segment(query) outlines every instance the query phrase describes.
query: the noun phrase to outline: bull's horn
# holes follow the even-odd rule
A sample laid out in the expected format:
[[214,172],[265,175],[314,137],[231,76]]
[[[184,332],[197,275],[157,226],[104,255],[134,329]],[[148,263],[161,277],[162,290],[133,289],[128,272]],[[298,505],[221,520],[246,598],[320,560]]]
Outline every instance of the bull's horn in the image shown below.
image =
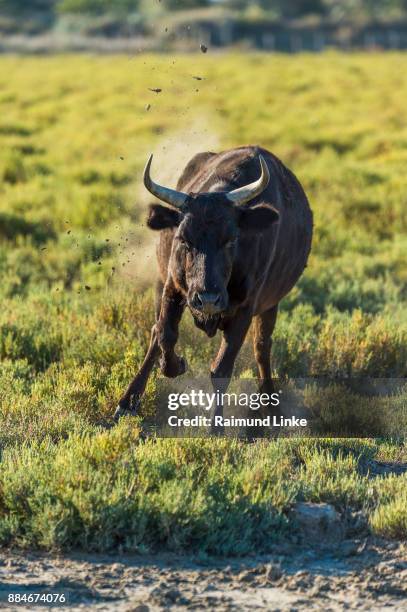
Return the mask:
[[242,205],[253,199],[264,191],[268,185],[270,177],[269,169],[263,156],[259,155],[261,170],[261,176],[257,181],[242,187],[238,188],[227,193],[228,199],[237,205]]
[[145,167],[143,178],[145,187],[150,193],[170,206],[178,210],[182,208],[185,204],[188,196],[185,193],[162,186],[151,180],[150,173],[150,169],[153,155],[151,154]]

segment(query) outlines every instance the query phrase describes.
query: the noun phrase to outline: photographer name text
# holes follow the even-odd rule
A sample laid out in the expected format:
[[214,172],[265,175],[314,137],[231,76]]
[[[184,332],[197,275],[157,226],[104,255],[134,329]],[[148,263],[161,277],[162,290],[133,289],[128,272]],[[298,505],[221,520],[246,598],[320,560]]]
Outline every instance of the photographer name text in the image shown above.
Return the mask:
[[232,417],[225,417],[217,415],[212,418],[198,415],[191,418],[179,417],[172,415],[168,419],[168,424],[172,427],[207,427],[213,425],[217,427],[281,427],[307,427],[308,424],[307,419],[294,416],[289,417],[275,416],[267,416],[263,418],[259,418],[253,417],[245,418],[230,416]]

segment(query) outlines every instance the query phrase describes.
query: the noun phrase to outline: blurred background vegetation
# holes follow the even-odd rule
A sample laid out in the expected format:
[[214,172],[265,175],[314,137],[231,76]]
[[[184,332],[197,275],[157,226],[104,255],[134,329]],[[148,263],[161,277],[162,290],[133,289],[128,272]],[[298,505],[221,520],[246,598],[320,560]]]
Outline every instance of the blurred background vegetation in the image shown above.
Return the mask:
[[70,14],[74,13],[98,15],[107,13],[121,15],[136,13],[144,14],[201,8],[205,8],[216,5],[249,13],[254,10],[267,12],[276,17],[293,18],[302,17],[306,15],[318,15],[341,19],[345,14],[349,17],[364,17],[375,18],[386,17],[390,14],[397,16],[405,14],[407,7],[407,0],[292,0],[288,2],[282,0],[157,0],[152,2],[148,0],[0,0],[0,10],[3,14],[20,15],[37,12],[51,15],[55,17],[61,14]]
[[289,2],[281,0],[79,0],[0,0],[0,33],[7,35],[23,34],[28,35],[53,32],[60,36],[67,33],[77,33],[89,36],[97,35],[111,37],[142,35],[153,38],[165,33],[161,31],[167,26],[166,32],[174,28],[174,24],[181,22],[188,23],[189,28],[202,21],[211,22],[214,27],[219,20],[228,20],[229,24],[240,24],[240,29],[237,38],[242,41],[249,33],[241,26],[259,21],[271,24],[280,22],[289,23],[302,21],[311,22],[315,25],[320,22],[339,25],[346,21],[350,27],[363,23],[374,21],[405,20],[407,15],[407,0],[293,0]]

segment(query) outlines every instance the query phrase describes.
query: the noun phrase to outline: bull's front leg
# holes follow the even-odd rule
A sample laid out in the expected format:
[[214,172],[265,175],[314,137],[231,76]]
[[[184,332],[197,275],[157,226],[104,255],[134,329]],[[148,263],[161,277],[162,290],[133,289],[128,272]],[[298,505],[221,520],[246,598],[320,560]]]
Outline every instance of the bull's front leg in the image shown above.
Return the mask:
[[[251,323],[252,315],[251,310],[247,309],[242,309],[237,311],[236,315],[225,327],[221,345],[218,353],[211,367],[211,379],[214,392],[219,392],[219,395],[226,392],[228,388],[237,356],[242,346]],[[223,428],[215,425],[215,416],[223,416],[223,402],[217,400],[212,422],[212,431],[218,434],[223,432]]]
[[185,308],[185,300],[175,287],[170,279],[165,285],[163,294],[159,319],[156,328],[158,345],[161,352],[159,363],[162,373],[168,377],[173,378],[183,374],[187,368],[186,362],[184,358],[177,355],[175,351],[175,347],[178,337],[179,324]]
[[140,399],[144,392],[149,376],[158,357],[159,353],[159,349],[157,340],[156,325],[152,327],[149,347],[141,367],[137,374],[131,382],[119,401],[114,416],[116,422],[122,416],[129,415],[136,416],[140,403]]
[[178,327],[184,308],[184,302],[182,296],[176,291],[171,282],[167,282],[158,301],[159,309],[157,323],[152,327],[149,347],[140,369],[121,398],[115,412],[114,417],[116,421],[123,415],[136,415],[140,404],[140,400],[145,390],[150,373],[161,353],[160,366],[165,376],[173,377],[184,373],[186,369],[186,364],[183,358],[177,356],[174,349],[178,336]]

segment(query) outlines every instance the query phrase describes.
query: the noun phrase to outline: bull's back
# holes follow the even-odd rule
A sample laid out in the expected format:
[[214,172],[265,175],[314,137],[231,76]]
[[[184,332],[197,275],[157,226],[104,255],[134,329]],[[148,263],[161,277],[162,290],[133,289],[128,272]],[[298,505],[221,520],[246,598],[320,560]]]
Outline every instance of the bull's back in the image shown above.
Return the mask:
[[187,192],[216,192],[232,190],[257,180],[259,175],[259,153],[266,159],[270,173],[270,180],[267,189],[259,196],[251,202],[250,207],[262,202],[273,205],[279,211],[279,221],[266,231],[253,238],[247,239],[241,247],[236,264],[235,274],[250,274],[253,282],[250,298],[254,301],[254,315],[263,312],[279,302],[293,287],[301,275],[306,265],[311,246],[313,223],[311,210],[303,188],[293,173],[276,157],[268,151],[256,146],[249,146],[234,149],[217,154],[208,152],[196,155],[187,165],[178,182],[177,189]]

